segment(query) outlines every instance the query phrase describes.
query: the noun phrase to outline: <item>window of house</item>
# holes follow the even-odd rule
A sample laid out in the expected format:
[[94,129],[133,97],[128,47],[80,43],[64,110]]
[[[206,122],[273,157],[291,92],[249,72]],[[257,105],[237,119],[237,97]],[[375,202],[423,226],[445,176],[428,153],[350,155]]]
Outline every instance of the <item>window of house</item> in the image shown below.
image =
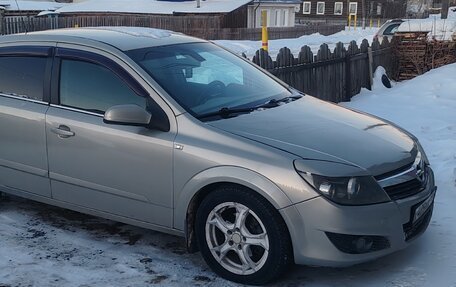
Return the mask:
[[336,15],[342,15],[343,11],[343,2],[335,2],[334,13]]
[[279,27],[280,25],[280,10],[275,10],[275,17],[274,22],[275,20],[274,25],[275,27]]
[[282,9],[282,18],[281,16],[282,23],[282,27],[285,27],[289,25],[287,25],[288,17],[288,10],[284,9],[283,11]]
[[310,14],[311,12],[311,2],[303,2],[303,14]]
[[370,16],[374,15],[375,3],[373,2],[368,3],[370,4],[369,13],[369,15],[372,15]]
[[377,15],[381,15],[382,13],[382,5],[383,4],[379,3],[377,5],[377,12],[376,10]]
[[104,67],[99,65],[81,61],[69,60],[63,59],[61,64],[60,83],[60,104],[66,106],[80,109],[98,113],[103,113],[111,107],[116,105],[133,104],[146,108],[146,99],[137,95],[126,83],[111,71]]
[[45,72],[47,59],[43,57],[11,57],[8,56],[4,57],[0,57],[0,94],[20,97],[28,99],[43,101],[43,95]]
[[317,9],[316,14],[319,15],[324,15],[325,13],[325,2],[317,2]]
[[350,2],[349,5],[349,14],[351,15],[355,15],[357,14],[357,10],[358,4],[357,2]]

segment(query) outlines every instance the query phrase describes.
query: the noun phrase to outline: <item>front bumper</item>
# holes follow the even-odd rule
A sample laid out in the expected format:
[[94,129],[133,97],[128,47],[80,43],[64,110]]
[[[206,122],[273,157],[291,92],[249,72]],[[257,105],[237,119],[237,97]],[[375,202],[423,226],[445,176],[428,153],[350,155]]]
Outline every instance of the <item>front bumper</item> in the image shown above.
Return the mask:
[[[343,206],[333,203],[322,197],[318,197],[280,210],[280,211],[288,226],[293,244],[295,262],[299,264],[323,266],[349,266],[378,258],[407,247],[411,242],[425,231],[432,215],[433,202],[421,218],[412,224],[415,208],[435,193],[436,189],[432,170],[430,170],[429,177],[426,188],[421,192],[406,198],[386,203],[364,206]],[[386,247],[380,250],[359,254],[352,254],[342,251],[332,243],[328,237],[327,233],[337,234],[381,237],[386,238],[389,243]]]

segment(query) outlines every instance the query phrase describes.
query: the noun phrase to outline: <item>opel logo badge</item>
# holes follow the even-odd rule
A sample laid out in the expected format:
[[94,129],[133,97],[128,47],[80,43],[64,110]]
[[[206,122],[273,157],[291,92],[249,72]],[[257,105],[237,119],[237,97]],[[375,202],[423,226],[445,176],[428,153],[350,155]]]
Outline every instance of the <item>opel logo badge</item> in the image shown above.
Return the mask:
[[425,180],[425,168],[424,163],[425,162],[421,161],[416,165],[415,169],[416,171],[416,176],[419,181],[423,183]]

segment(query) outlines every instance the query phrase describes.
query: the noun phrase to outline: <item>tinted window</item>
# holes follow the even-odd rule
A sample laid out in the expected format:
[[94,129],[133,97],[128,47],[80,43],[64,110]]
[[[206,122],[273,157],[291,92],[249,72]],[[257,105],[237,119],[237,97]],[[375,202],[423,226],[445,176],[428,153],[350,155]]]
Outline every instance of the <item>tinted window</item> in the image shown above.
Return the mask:
[[86,62],[70,60],[62,60],[61,66],[60,83],[60,104],[64,106],[72,107],[99,113],[103,113],[112,106],[127,104],[136,104],[142,107],[146,108],[146,99],[137,95],[134,91],[129,88],[127,84],[110,70],[102,66]]
[[38,57],[0,57],[0,93],[22,97],[35,100],[43,100],[43,89],[46,65],[47,59]]
[[398,29],[401,23],[396,24],[392,25],[391,25],[385,29],[386,30],[382,33],[385,35],[394,35],[394,34]]

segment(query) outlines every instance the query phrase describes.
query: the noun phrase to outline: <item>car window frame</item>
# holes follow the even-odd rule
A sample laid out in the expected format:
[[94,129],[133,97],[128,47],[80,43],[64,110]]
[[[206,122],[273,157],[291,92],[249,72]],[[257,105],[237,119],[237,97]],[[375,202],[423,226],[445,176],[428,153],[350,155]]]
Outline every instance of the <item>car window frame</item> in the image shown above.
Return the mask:
[[61,105],[60,100],[60,88],[61,66],[62,60],[68,60],[79,61],[98,65],[107,69],[115,75],[129,88],[138,96],[154,101],[144,87],[133,78],[133,76],[113,60],[99,54],[87,51],[75,49],[76,48],[65,48],[57,47],[54,56],[54,61],[52,71],[51,90],[51,105],[57,106],[66,109],[96,116],[103,117],[105,113],[98,113],[75,107],[69,107]]
[[39,57],[46,58],[46,65],[44,73],[45,73],[43,80],[43,98],[39,100],[3,94],[0,96],[5,97],[17,99],[30,102],[49,105],[51,100],[51,77],[53,62],[53,56],[55,47],[51,46],[41,45],[25,45],[21,44],[21,45],[0,46],[0,57]]

